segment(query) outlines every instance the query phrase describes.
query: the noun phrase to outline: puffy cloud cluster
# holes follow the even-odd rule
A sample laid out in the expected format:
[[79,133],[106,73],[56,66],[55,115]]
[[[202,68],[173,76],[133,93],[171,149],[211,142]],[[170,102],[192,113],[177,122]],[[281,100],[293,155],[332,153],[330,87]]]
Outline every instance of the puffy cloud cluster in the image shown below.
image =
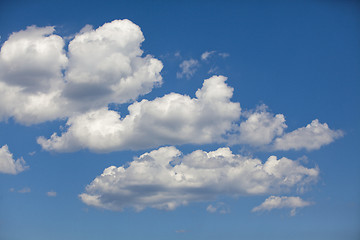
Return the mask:
[[22,31],[13,33],[1,48],[0,57],[0,119],[6,119],[12,117],[17,121],[27,125],[71,116],[98,108],[105,107],[110,103],[122,103],[135,99],[140,95],[148,93],[156,85],[161,84],[162,80],[160,73],[163,66],[161,62],[149,55],[144,56],[140,46],[144,39],[140,28],[128,20],[116,20],[102,26],[95,30],[88,27],[75,35],[74,39],[69,42],[68,52],[64,52],[64,38],[54,34],[54,27],[47,27],[41,28],[32,26]]
[[196,92],[196,98],[190,98],[189,96],[171,93],[152,101],[144,100],[132,104],[128,107],[129,113],[126,117],[121,118],[118,112],[109,110],[104,108],[73,117],[69,118],[67,123],[68,127],[67,131],[60,136],[53,134],[49,140],[42,137],[38,139],[38,143],[45,149],[51,151],[73,151],[82,148],[87,148],[93,151],[100,152],[105,152],[126,149],[141,149],[166,145],[171,145],[191,143],[200,144],[216,142],[222,140],[222,136],[227,130],[231,129],[232,122],[239,118],[241,109],[239,103],[235,103],[230,101],[234,90],[225,83],[227,77],[219,76],[215,76],[204,81],[203,87]]
[[258,159],[233,154],[229,148],[220,148],[216,151],[208,152],[198,150],[184,156],[176,147],[164,147],[139,156],[126,166],[117,167],[113,166],[106,168],[102,174],[94,179],[86,188],[86,192],[80,195],[81,200],[86,204],[102,208],[114,210],[121,210],[128,207],[141,210],[147,207],[171,210],[194,201],[207,201],[216,198],[220,195],[236,196],[245,195],[254,195],[276,193],[289,190],[295,186],[299,187],[317,180],[319,172],[318,168],[307,168],[292,160],[285,158],[278,159],[274,156],[269,157],[264,164]]
[[[247,120],[239,123],[240,111],[239,103],[230,102],[233,89],[224,83],[225,77],[215,76],[205,81],[203,88],[196,93],[196,98],[171,93],[151,101],[135,102],[129,106],[129,114],[122,119],[119,113],[108,109],[110,103],[125,103],[151,91],[154,86],[161,84],[162,80],[160,73],[163,63],[149,55],[144,56],[140,47],[144,37],[139,27],[128,20],[116,20],[94,29],[88,25],[84,28],[69,42],[66,52],[64,39],[54,33],[54,27],[29,27],[25,30],[13,33],[0,49],[0,119],[5,120],[12,117],[18,122],[28,125],[61,118],[67,119],[68,131],[59,136],[55,133],[49,140],[42,137],[37,140],[44,149],[55,151],[71,151],[84,148],[100,152],[128,149],[144,149],[157,146],[193,143],[200,144],[227,141],[231,144],[247,144],[258,147],[270,145],[276,150],[284,150],[305,148],[309,150],[316,149],[331,142],[343,133],[331,130],[326,124],[320,124],[316,120],[308,126],[284,135],[285,119],[282,114],[273,115],[264,109],[249,114]],[[192,75],[199,64],[197,60],[190,59],[182,63],[180,77],[188,77]],[[207,59],[214,51],[203,53],[202,59]],[[225,141],[224,135],[228,136]]]
[[7,145],[5,145],[0,148],[0,173],[11,174],[15,175],[29,168],[26,164],[26,163],[22,157],[16,160],[13,157],[13,155],[9,150]]
[[[128,149],[145,149],[168,145],[221,143],[230,145],[243,144],[270,150],[313,150],[330,143],[344,134],[340,131],[330,129],[326,123],[321,123],[316,119],[310,124],[286,134],[285,115],[269,113],[265,106],[243,113],[244,120],[240,120],[241,110],[239,103],[231,101],[234,89],[227,85],[225,76],[214,76],[205,80],[202,87],[196,91],[194,98],[176,93],[170,93],[152,100],[135,101],[139,96],[147,93],[162,83],[161,71],[163,66],[161,62],[150,55],[144,56],[141,47],[144,37],[140,28],[129,20],[115,20],[96,29],[87,24],[66,46],[63,38],[55,34],[55,28],[31,26],[24,30],[12,34],[2,46],[0,53],[0,120],[14,118],[17,122],[28,125],[59,119],[67,119],[66,130],[60,134],[54,133],[50,138],[40,137],[36,140],[47,151],[66,152],[87,149],[97,152],[107,152]],[[197,151],[184,156],[176,147],[163,147],[140,156],[126,166],[108,168],[90,184],[80,196],[85,204],[113,210],[121,210],[128,207],[141,210],[147,207],[170,210],[190,202],[215,200],[220,195],[235,196],[280,193],[296,187],[301,189],[307,184],[316,180],[320,171],[316,168],[306,168],[298,162],[285,158],[269,157],[264,164],[259,159],[233,154],[228,147],[211,152]],[[274,208],[292,208],[292,214],[299,208],[311,204],[297,197],[278,197],[272,196],[252,211],[270,210]],[[15,160],[5,144],[0,150],[0,173],[16,174],[28,168],[22,158]],[[180,64],[181,71],[176,74],[178,78],[191,78],[199,66],[199,60],[189,59]],[[121,104],[135,100],[128,108],[129,114],[125,116],[114,110],[109,109],[109,104]],[[229,211],[225,204],[208,205],[207,211],[225,213]],[[225,58],[229,54],[207,51],[202,54],[201,60],[205,61],[215,54]],[[50,191],[47,196],[56,196],[56,192]]]
[[282,196],[270,196],[260,205],[252,209],[253,212],[260,211],[269,211],[273,209],[290,208],[292,209],[290,214],[293,216],[296,214],[296,208],[300,208],[314,204],[311,202],[305,201],[299,197],[295,197],[291,196],[292,197]]

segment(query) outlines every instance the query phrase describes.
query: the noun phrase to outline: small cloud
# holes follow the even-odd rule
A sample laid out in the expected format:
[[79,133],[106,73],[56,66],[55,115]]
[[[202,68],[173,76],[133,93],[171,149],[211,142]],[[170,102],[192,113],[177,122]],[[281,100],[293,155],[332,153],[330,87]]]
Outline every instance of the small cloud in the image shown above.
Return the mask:
[[314,204],[311,202],[305,201],[299,197],[275,196],[271,196],[265,200],[262,204],[252,209],[252,212],[263,211],[270,211],[273,209],[291,208],[290,215],[295,217],[296,213],[296,208],[300,208]]
[[226,214],[230,212],[230,210],[228,206],[224,203],[222,202],[220,202],[214,205],[211,205],[211,204],[208,206],[206,210],[211,213],[217,213],[215,212],[222,214]]
[[24,194],[25,193],[30,193],[31,191],[32,190],[28,187],[26,187],[24,188],[19,190],[16,192]]
[[228,53],[218,53],[218,55],[224,58],[226,58],[230,56],[230,54]]
[[186,230],[182,229],[174,231],[177,233],[183,233],[188,232]]
[[33,151],[28,153],[31,157],[32,156],[36,154],[36,151]]
[[211,67],[209,71],[207,72],[210,74],[215,74],[219,69],[216,65],[215,67]]
[[181,57],[180,51],[176,51],[178,52],[175,52],[174,56],[177,57]]
[[207,208],[206,210],[211,213],[215,213],[217,209],[213,206],[210,204]]
[[22,157],[16,160],[13,157],[13,155],[9,150],[7,145],[5,145],[0,148],[0,173],[11,174],[15,175],[29,168],[30,167],[26,166],[26,163]]
[[10,192],[14,192],[16,190],[14,188],[10,188],[9,190]]
[[57,196],[57,192],[53,191],[50,191],[46,193],[48,195],[46,196],[52,197],[56,197]]
[[178,72],[177,74],[177,78],[181,78],[185,77],[188,79],[193,76],[197,69],[199,65],[199,63],[198,61],[193,59],[188,59],[190,60],[185,60],[178,66],[181,68],[181,72]]
[[203,60],[206,60],[217,51],[205,51],[201,56],[202,61]]

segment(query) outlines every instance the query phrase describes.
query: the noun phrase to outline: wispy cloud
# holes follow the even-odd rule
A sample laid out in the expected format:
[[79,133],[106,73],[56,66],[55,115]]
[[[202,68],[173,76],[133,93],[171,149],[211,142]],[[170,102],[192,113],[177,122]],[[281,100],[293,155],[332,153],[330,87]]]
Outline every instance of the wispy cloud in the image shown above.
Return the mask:
[[206,51],[201,55],[201,59],[203,60],[207,60],[211,55],[215,54],[216,51]]
[[24,194],[25,193],[30,193],[31,191],[32,190],[28,187],[26,187],[24,188],[19,190],[16,192]]
[[50,191],[46,193],[47,196],[52,197],[56,197],[57,196],[57,192],[53,191]]
[[197,70],[199,66],[199,64],[198,60],[190,59],[188,60],[184,60],[179,66],[181,70],[180,72],[177,72],[177,78],[182,78],[184,77],[188,79],[192,77],[195,73]]
[[206,207],[207,212],[212,213],[216,213],[225,214],[230,213],[230,209],[226,204],[222,202],[218,202],[218,203],[208,205],[207,209]]

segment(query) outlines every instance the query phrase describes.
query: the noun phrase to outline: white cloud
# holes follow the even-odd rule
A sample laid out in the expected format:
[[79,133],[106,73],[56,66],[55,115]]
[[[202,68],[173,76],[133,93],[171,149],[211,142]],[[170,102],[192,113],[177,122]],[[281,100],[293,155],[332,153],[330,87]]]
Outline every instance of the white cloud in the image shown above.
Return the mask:
[[101,107],[105,107],[110,103],[123,103],[135,99],[140,95],[150,92],[155,85],[160,85],[162,81],[160,73],[163,66],[161,62],[149,55],[142,57],[143,52],[140,47],[144,37],[139,27],[128,20],[116,20],[110,23],[107,23],[95,30],[89,29],[78,34],[75,37],[69,44],[69,64],[65,78],[68,82],[62,94],[80,109],[84,108],[85,103],[86,109],[97,109]]
[[73,151],[82,148],[87,148],[93,151],[104,152],[127,149],[142,149],[164,145],[172,144],[173,145],[190,143],[201,144],[222,141],[222,135],[231,129],[232,122],[238,119],[241,111],[239,103],[235,103],[230,101],[234,90],[225,83],[227,77],[219,76],[214,76],[204,81],[203,87],[196,92],[196,98],[190,98],[189,96],[171,93],[152,101],[144,100],[134,103],[129,106],[129,115],[123,118],[117,112],[109,110],[105,108],[89,112],[85,114],[70,118],[67,123],[68,127],[67,131],[60,136],[53,134],[49,140],[42,137],[38,138],[38,142],[45,150],[52,151]]
[[247,115],[247,120],[240,123],[240,125],[234,129],[236,133],[231,135],[229,141],[230,144],[248,144],[254,146],[262,146],[271,143],[274,138],[275,137],[283,134],[284,129],[287,127],[285,123],[285,119],[284,115],[280,114],[276,114],[275,116],[269,112],[266,111],[267,107],[264,105],[258,107],[256,111],[251,113],[246,113],[243,115]]
[[27,124],[54,119],[59,117],[63,117],[63,113],[59,109],[61,90],[64,83],[62,79],[62,70],[66,67],[68,60],[63,49],[64,45],[63,39],[59,36],[53,34],[54,27],[39,28],[32,26],[24,30],[11,35],[1,48],[0,57],[0,119],[6,119],[13,116],[17,121]]
[[57,192],[53,191],[50,191],[46,193],[47,196],[52,197],[56,197],[57,196]]
[[94,30],[89,26],[84,28],[70,41],[67,54],[65,51],[63,38],[54,34],[54,27],[48,27],[40,28],[33,26],[19,32],[13,33],[3,45],[0,54],[0,119],[5,120],[13,116],[17,122],[28,125],[70,116],[106,106],[110,103],[123,103],[135,99],[140,95],[150,92],[153,87],[161,84],[162,80],[160,73],[163,66],[161,62],[149,55],[144,56],[140,46],[144,39],[140,28],[128,20],[116,20],[111,23],[107,23]]
[[13,155],[9,150],[7,145],[5,145],[0,148],[0,173],[11,174],[17,174],[29,168],[26,164],[23,158],[22,157],[16,160],[13,157]]
[[270,211],[273,209],[290,208],[292,209],[290,213],[293,217],[296,213],[296,208],[300,208],[314,204],[311,202],[305,201],[299,197],[295,197],[291,196],[292,197],[282,196],[270,196],[260,205],[252,209],[253,212],[260,211],[266,211],[264,210]]
[[203,60],[206,60],[217,51],[205,51],[201,56],[202,61]]
[[304,148],[308,150],[312,150],[317,149],[332,142],[336,139],[343,136],[343,132],[339,130],[331,130],[326,123],[322,124],[316,119],[306,126],[295,130],[280,137],[275,139],[274,146],[274,150],[288,150],[293,149],[298,150]]
[[178,72],[177,74],[177,78],[181,78],[185,77],[188,79],[193,76],[197,69],[199,65],[199,63],[198,61],[193,59],[188,59],[190,60],[185,60],[180,64],[181,72]]
[[88,205],[113,210],[120,210],[130,207],[139,211],[147,207],[170,210],[195,201],[206,201],[213,200],[222,195],[229,196],[252,195],[275,193],[289,190],[294,187],[300,187],[316,180],[320,171],[316,168],[307,168],[292,160],[285,158],[278,159],[273,155],[263,164],[260,160],[233,154],[229,148],[221,148],[212,152],[196,151],[184,156],[176,147],[164,147],[142,155],[124,166],[118,167],[113,166],[106,168],[102,174],[94,179],[92,183],[87,186],[85,192],[79,195],[81,200]]

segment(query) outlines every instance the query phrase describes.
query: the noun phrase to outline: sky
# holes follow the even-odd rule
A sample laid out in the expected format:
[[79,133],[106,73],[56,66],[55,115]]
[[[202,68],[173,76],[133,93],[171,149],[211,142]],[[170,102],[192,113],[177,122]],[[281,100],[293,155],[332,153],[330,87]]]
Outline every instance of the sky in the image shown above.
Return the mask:
[[359,160],[360,124],[360,4],[356,1],[139,1],[46,1],[5,0],[0,3],[0,238],[6,240],[159,239],[237,239],[312,239],[317,240],[360,239],[360,164]]

